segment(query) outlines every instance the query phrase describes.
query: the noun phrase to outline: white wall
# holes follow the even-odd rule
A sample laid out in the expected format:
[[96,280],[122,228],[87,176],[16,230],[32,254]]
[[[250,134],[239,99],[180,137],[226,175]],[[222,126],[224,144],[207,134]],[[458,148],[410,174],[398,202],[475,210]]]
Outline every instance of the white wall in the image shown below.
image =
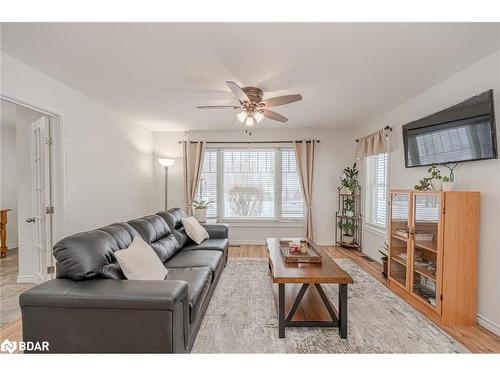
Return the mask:
[[[220,131],[180,133],[155,133],[155,153],[159,156],[177,158],[175,165],[169,171],[169,207],[179,206],[184,207],[183,175],[182,168],[182,149],[178,141],[184,139],[214,141],[261,141],[278,140],[319,139],[313,196],[313,215],[315,223],[315,236],[318,243],[323,244],[333,244],[335,227],[334,219],[337,203],[336,190],[341,172],[346,165],[352,163],[355,145],[354,138],[347,133],[314,129],[294,129],[286,131],[280,130],[255,130],[251,137],[240,131]],[[230,239],[232,244],[255,244],[264,243],[267,237],[302,236],[304,232],[303,226],[276,224],[255,224],[250,227],[246,224],[242,226],[235,223],[230,226]],[[164,184],[162,169],[158,165],[155,182],[155,204],[158,209],[162,209],[164,204],[163,195]]]
[[[427,173],[425,168],[405,169],[402,139],[402,125],[438,111],[489,89],[493,89],[496,97],[495,112],[498,130],[500,114],[500,50],[494,54],[476,63],[383,115],[370,119],[354,132],[356,137],[364,136],[386,125],[392,126],[390,159],[389,164],[389,185],[391,189],[401,188],[410,189]],[[481,210],[479,272],[479,323],[500,334],[500,297],[499,293],[500,281],[500,250],[498,244],[500,201],[500,160],[489,160],[461,164],[455,173],[458,190],[481,191]],[[365,229],[364,234],[364,251],[374,258],[379,259],[377,251],[383,244],[385,237]]]
[[0,189],[0,207],[3,209],[12,209],[8,214],[7,233],[7,238],[6,243],[9,250],[18,246],[17,205],[17,182],[18,178],[17,173],[16,121],[16,110],[15,105],[2,101],[1,106],[0,136],[1,164],[0,168],[1,172],[0,179],[1,184]]
[[[114,222],[127,220],[151,213],[153,206],[153,136],[152,132],[121,116],[101,104],[14,58],[2,52],[2,82],[1,86],[2,94],[52,112],[61,116],[63,126],[65,175],[67,184],[63,193],[66,203],[66,229],[59,237],[72,233],[91,229]],[[71,182],[78,186],[77,192],[69,192],[68,186]]]

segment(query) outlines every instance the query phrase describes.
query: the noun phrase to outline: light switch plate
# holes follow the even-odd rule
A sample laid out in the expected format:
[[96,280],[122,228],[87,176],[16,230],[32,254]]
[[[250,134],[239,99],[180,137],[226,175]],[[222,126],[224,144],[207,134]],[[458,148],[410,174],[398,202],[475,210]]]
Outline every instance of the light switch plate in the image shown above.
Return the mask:
[[79,192],[79,184],[75,182],[69,182],[68,187],[68,188],[69,193],[74,193]]

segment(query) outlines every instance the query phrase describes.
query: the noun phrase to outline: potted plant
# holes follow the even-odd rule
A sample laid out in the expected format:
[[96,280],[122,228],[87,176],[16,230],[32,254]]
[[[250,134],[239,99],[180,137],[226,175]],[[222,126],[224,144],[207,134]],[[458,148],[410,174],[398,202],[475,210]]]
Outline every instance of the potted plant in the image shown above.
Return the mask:
[[343,170],[343,174],[341,177],[341,182],[342,190],[344,194],[355,194],[359,185],[358,180],[359,169],[358,171],[356,161],[351,167],[347,167]]
[[384,246],[383,248],[378,250],[381,255],[382,255],[381,259],[383,263],[383,270],[382,274],[387,280],[388,274],[388,255],[389,253],[388,246],[387,242],[384,242]]
[[350,197],[346,197],[344,201],[345,206],[344,207],[344,215],[348,217],[353,217],[354,215],[354,206],[355,202],[354,198]]
[[355,231],[358,229],[358,225],[353,222],[354,221],[348,220],[347,221],[339,223],[339,226],[342,231],[342,242],[347,245],[349,245],[353,244]]
[[439,169],[435,166],[437,165],[433,164],[428,170],[429,176],[424,178],[420,180],[418,184],[414,186],[415,190],[424,191],[434,190],[435,191],[442,191],[442,182],[447,177],[442,177]]
[[208,207],[214,202],[212,201],[198,200],[200,201],[193,201],[192,206],[194,210],[194,217],[201,223],[207,222],[206,221]]

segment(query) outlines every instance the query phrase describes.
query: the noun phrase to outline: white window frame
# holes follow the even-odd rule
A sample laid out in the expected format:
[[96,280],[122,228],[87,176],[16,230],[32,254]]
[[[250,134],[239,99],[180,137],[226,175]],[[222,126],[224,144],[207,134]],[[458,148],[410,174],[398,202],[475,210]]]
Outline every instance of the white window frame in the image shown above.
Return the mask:
[[260,148],[271,149],[278,151],[285,148],[294,150],[289,146],[278,146],[274,145],[270,146],[243,147],[235,145],[230,145],[222,147],[207,147],[207,150],[212,149],[217,149],[217,216],[207,217],[210,219],[216,219],[219,221],[229,223],[242,223],[245,225],[250,225],[254,224],[259,225],[266,223],[271,223],[288,224],[300,226],[304,225],[305,215],[305,203],[303,203],[304,209],[302,218],[282,218],[282,156],[281,152],[275,152],[275,172],[274,176],[275,190],[275,197],[274,201],[275,213],[275,218],[260,218],[228,217],[224,216],[224,165],[224,149],[256,149]]
[[[389,152],[381,154],[365,157],[364,168],[364,192],[365,200],[363,216],[364,216],[364,221],[366,228],[374,232],[385,235],[387,230],[388,224],[388,214],[389,216],[387,201],[388,203],[389,181]],[[381,155],[385,155],[386,159],[385,166],[385,186],[383,186],[385,190],[385,202],[384,209],[386,210],[385,217],[385,225],[381,225],[372,221],[369,212],[371,205],[376,204],[376,202],[370,202],[370,198],[372,194],[369,191],[373,185],[378,185],[382,186],[382,184],[375,184],[369,183],[368,179],[368,157],[378,157]]]

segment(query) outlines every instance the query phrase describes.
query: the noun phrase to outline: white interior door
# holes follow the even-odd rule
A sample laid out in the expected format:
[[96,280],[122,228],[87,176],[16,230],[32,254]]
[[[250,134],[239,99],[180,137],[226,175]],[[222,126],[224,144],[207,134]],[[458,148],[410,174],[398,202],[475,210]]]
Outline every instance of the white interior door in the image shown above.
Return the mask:
[[27,219],[33,226],[33,243],[34,247],[33,251],[35,264],[35,282],[40,283],[48,279],[48,272],[47,268],[50,264],[49,260],[51,257],[51,227],[50,210],[47,210],[51,203],[50,170],[50,125],[49,118],[45,116],[32,123],[30,127],[31,137],[30,143],[31,155],[31,178],[32,200],[32,217]]

